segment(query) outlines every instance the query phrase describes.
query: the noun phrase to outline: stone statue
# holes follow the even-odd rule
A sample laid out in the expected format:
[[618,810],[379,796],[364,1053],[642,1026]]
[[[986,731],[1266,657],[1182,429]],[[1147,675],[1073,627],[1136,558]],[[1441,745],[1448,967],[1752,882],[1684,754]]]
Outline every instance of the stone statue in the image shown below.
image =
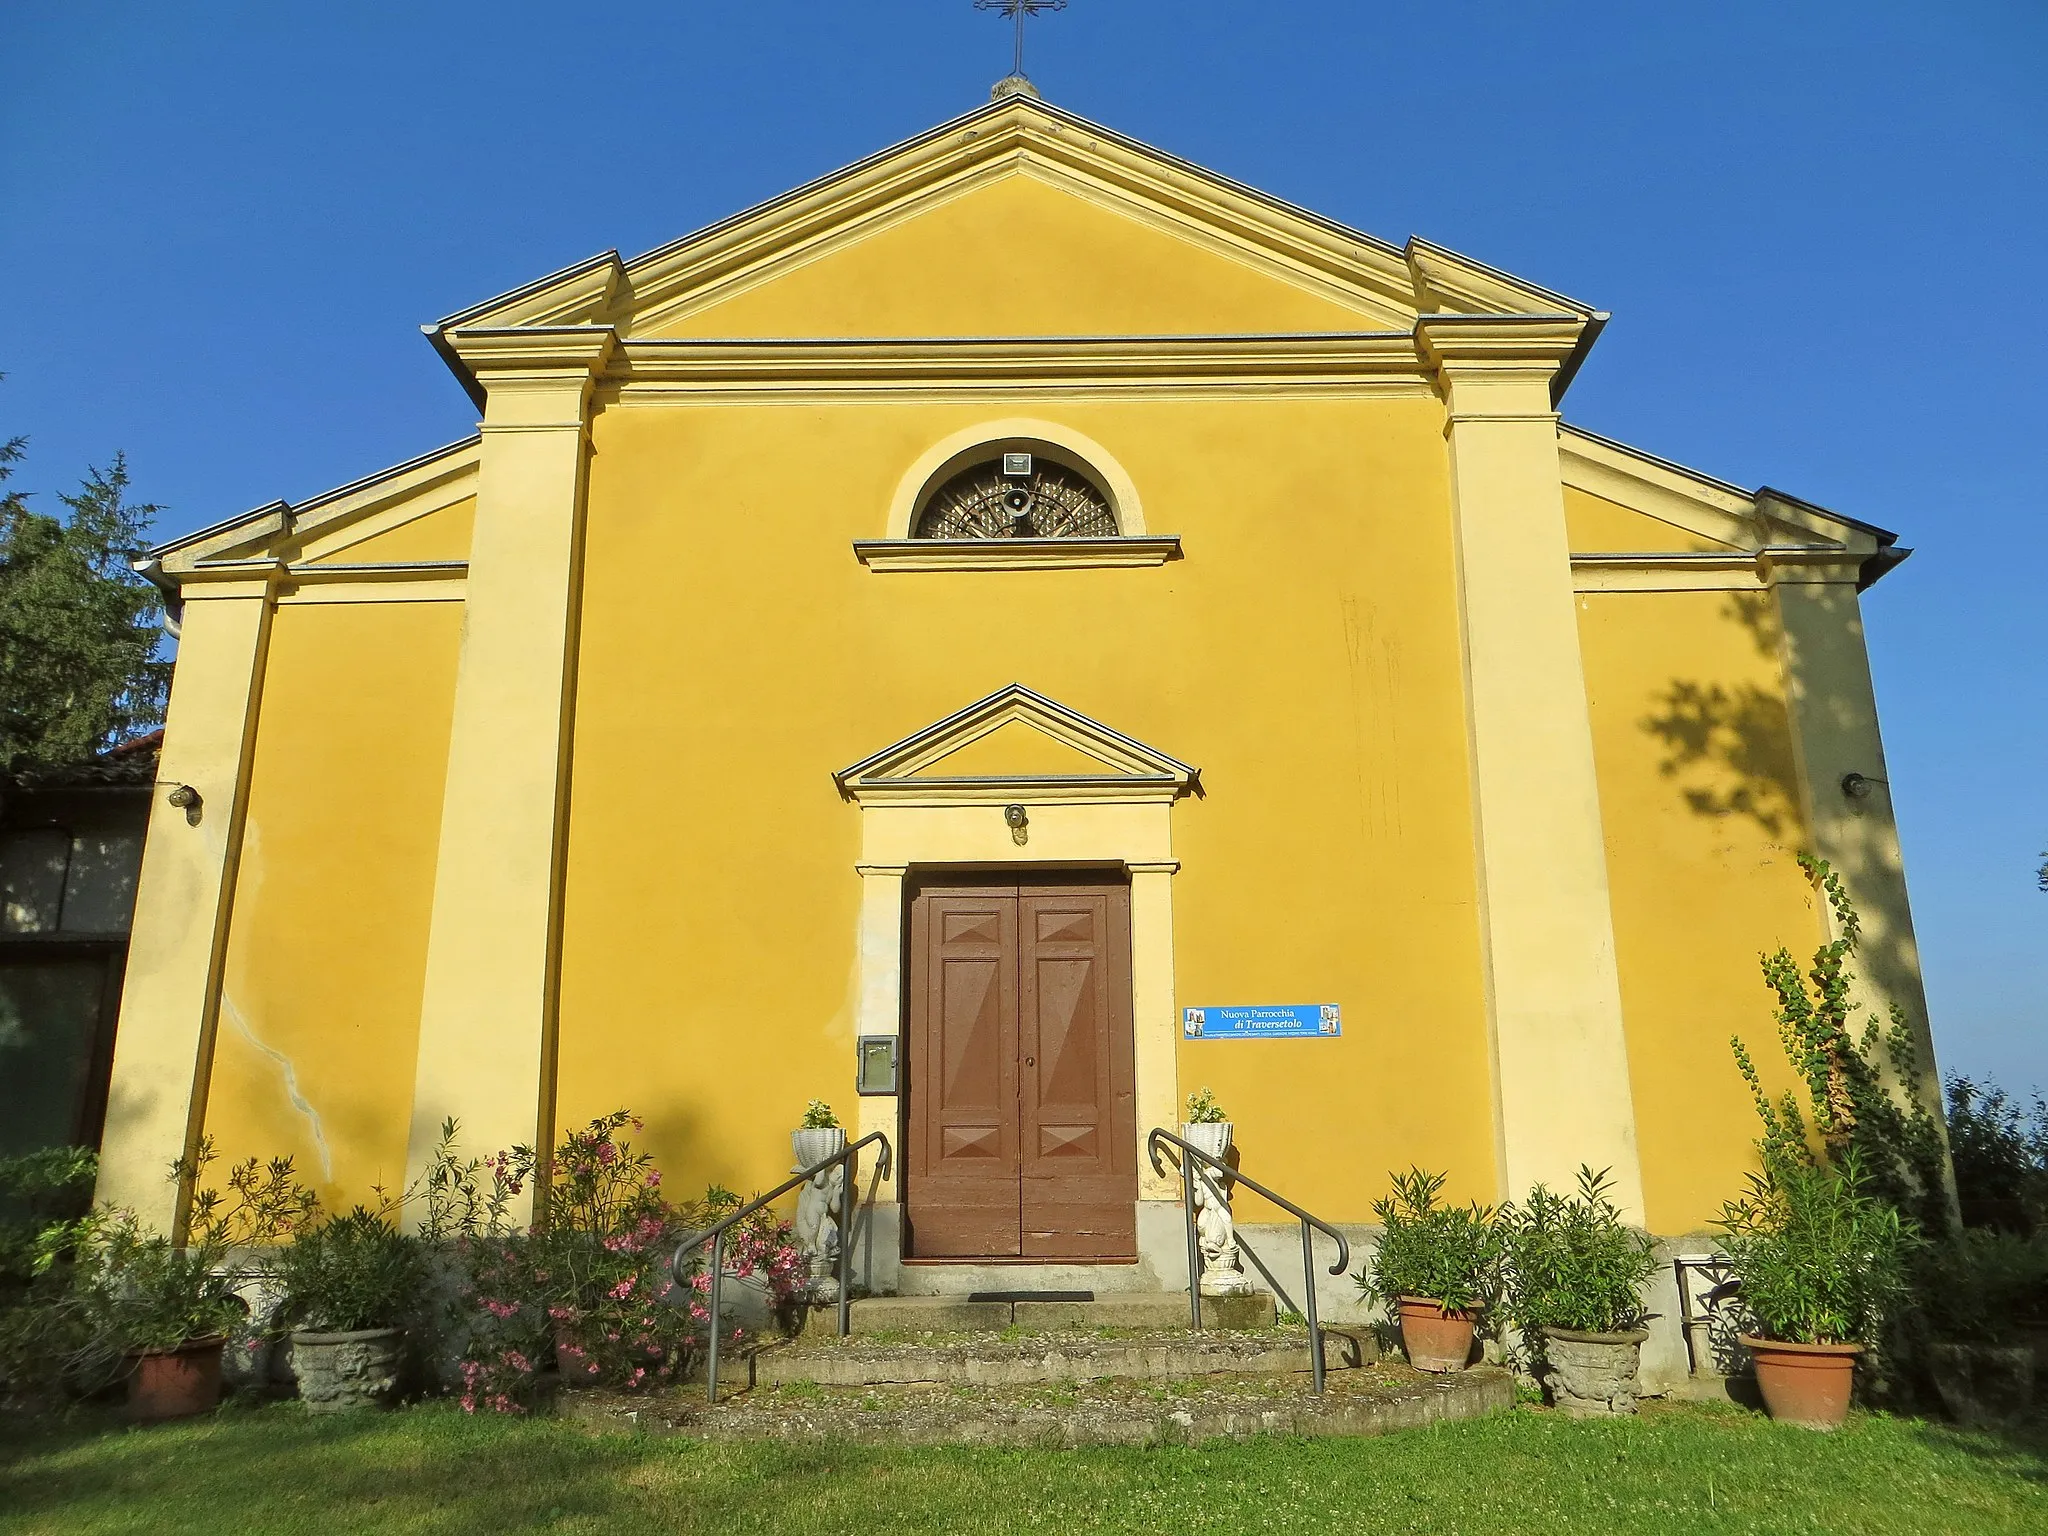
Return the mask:
[[813,1175],[799,1190],[794,1226],[795,1243],[808,1259],[810,1299],[817,1303],[838,1301],[837,1267],[843,1235],[845,1200],[845,1164],[836,1164]]
[[1200,1284],[1202,1294],[1212,1296],[1234,1296],[1251,1294],[1254,1287],[1242,1270],[1234,1232],[1234,1220],[1229,1203],[1229,1179],[1215,1170],[1198,1164],[1193,1181],[1197,1240],[1204,1267]]

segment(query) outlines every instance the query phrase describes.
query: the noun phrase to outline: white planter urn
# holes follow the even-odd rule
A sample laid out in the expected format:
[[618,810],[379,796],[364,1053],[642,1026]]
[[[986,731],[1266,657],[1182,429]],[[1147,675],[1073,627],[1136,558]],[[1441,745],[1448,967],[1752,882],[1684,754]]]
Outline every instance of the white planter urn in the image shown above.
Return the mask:
[[[799,1190],[794,1227],[794,1238],[808,1260],[810,1298],[815,1302],[837,1302],[837,1270],[844,1214],[845,1166],[841,1164],[814,1173]],[[795,1163],[791,1171],[796,1174],[843,1150],[847,1139],[843,1128],[797,1129],[791,1135]]]
[[[1205,1163],[1196,1162],[1193,1170],[1194,1200],[1197,1241],[1202,1260],[1201,1295],[1234,1296],[1251,1294],[1254,1288],[1242,1268],[1235,1239],[1234,1222],[1229,1203],[1231,1191],[1230,1179]],[[1231,1121],[1182,1124],[1182,1139],[1211,1157],[1222,1159],[1230,1148],[1234,1129]]]

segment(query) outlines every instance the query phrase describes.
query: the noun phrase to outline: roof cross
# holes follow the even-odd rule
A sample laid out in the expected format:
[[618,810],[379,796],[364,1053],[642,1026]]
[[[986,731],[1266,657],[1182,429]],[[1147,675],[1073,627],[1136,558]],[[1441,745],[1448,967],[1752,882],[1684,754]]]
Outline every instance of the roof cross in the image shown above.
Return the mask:
[[1058,11],[1066,8],[1068,0],[974,0],[975,9],[996,12],[1015,21],[1015,39],[1012,76],[1024,78],[1023,56],[1026,19],[1043,11]]

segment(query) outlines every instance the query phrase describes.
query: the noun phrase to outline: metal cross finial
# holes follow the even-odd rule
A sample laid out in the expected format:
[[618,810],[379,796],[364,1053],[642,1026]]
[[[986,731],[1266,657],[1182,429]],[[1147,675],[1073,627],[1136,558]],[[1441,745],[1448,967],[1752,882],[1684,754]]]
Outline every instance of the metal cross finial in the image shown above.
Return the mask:
[[1023,77],[1024,24],[1026,19],[1043,11],[1058,11],[1066,8],[1068,0],[974,0],[975,9],[997,12],[1015,20],[1015,43],[1012,75]]

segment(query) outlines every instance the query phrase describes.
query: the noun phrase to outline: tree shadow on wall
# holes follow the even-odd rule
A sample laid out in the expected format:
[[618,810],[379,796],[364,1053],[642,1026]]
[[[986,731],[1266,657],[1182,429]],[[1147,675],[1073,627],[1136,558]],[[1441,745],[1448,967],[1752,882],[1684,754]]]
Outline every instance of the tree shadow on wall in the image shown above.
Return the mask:
[[[1800,585],[1784,598],[1802,604],[1802,618],[1788,637],[1777,591],[1729,593],[1720,616],[1741,627],[1777,686],[1674,677],[1638,725],[1665,747],[1659,768],[1689,810],[1702,819],[1745,819],[1786,852],[1822,852],[1846,882],[1863,916],[1862,937],[1850,969],[1868,985],[1857,986],[1858,1017],[1896,1002],[1905,1008],[1916,1041],[1915,1094],[1931,1108],[1940,1105],[1941,1089],[1926,1019],[1917,948],[1908,927],[1889,918],[1903,909],[1904,880],[1883,764],[1855,757],[1873,730],[1858,597],[1847,584]],[[1810,935],[1758,932],[1759,951],[1785,946],[1803,963],[1815,942]],[[1794,718],[1795,699],[1807,733],[1810,804],[1802,804]],[[1850,795],[1847,774],[1868,776],[1863,797]],[[1759,992],[1759,1017],[1768,1017],[1765,997]]]
[[[1656,699],[1657,710],[1640,722],[1641,728],[1665,745],[1660,774],[1676,783],[1682,800],[1696,815],[1713,818],[1742,817],[1752,822],[1774,842],[1792,848],[1805,842],[1786,698],[1747,682],[1736,685],[1676,678]],[[1722,615],[1741,626],[1761,655],[1775,664],[1781,652],[1780,627],[1770,593],[1731,593]]]

